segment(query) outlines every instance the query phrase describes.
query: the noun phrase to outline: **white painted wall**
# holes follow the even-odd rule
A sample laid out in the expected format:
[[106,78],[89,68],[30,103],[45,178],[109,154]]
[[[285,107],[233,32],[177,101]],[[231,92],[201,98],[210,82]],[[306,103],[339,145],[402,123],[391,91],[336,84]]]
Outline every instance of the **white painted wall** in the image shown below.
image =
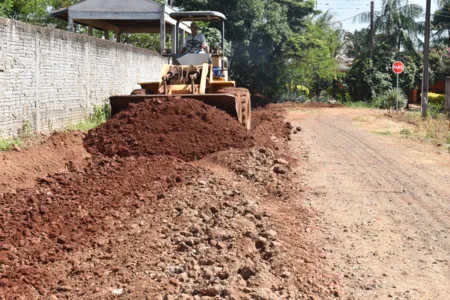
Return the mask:
[[0,137],[14,136],[26,121],[36,130],[43,132],[58,129],[80,121],[93,109],[94,105],[100,105],[110,96],[116,94],[129,94],[133,89],[138,88],[137,82],[159,80],[161,67],[167,60],[155,52],[109,41],[50,28],[44,28],[6,19],[0,18]]

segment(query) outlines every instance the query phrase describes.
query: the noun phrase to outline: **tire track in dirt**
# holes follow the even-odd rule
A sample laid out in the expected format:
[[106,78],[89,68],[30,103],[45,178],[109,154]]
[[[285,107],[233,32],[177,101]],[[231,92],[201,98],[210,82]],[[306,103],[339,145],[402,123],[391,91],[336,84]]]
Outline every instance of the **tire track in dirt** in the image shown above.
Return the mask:
[[386,143],[381,138],[355,130],[351,126],[351,116],[346,110],[330,113],[325,109],[319,113],[292,112],[289,117],[294,126],[302,125],[303,133],[295,137],[291,144],[293,149],[308,154],[309,161],[306,165],[306,184],[311,190],[309,199],[312,205],[322,216],[320,230],[317,234],[319,242],[323,244],[332,270],[341,276],[345,299],[449,299],[450,289],[447,284],[450,278],[449,265],[450,242],[447,236],[449,232],[450,205],[447,199],[448,191],[443,183],[450,178],[450,170],[421,162],[411,164],[412,155],[405,146]]
[[[431,198],[428,200],[433,200],[433,198],[427,196],[427,192],[418,193],[414,192],[416,185],[417,187],[420,183],[413,180],[412,183],[404,180],[401,178],[408,177],[407,173],[403,172],[398,168],[392,168],[389,172],[385,173],[377,172],[379,168],[374,168],[366,167],[366,171],[377,177],[378,180],[382,180],[386,184],[391,185],[391,182],[397,181],[403,190],[394,193],[398,197],[390,197],[389,200],[393,201],[397,199],[403,200],[410,206],[408,207],[415,210],[413,215],[415,223],[422,222],[427,218],[427,225],[433,227],[436,232],[442,232],[443,228],[436,228],[436,225],[442,225],[446,226],[445,231],[449,228],[445,223],[445,216],[442,217],[437,215],[434,210],[429,210],[429,206],[421,200],[424,198]],[[382,166],[382,170],[388,167],[396,164],[396,162],[385,157],[380,154],[380,158],[375,154],[370,153],[375,151],[360,139],[357,138],[348,134],[343,130],[337,127],[335,127],[344,138],[351,149],[355,149],[357,154],[361,157],[362,161],[370,161],[372,158],[378,161]],[[319,120],[320,123],[330,128],[331,125]],[[450,250],[450,245],[447,243],[444,244],[446,250]],[[416,200],[416,203],[412,203],[408,200],[411,199]],[[439,224],[438,224],[433,220],[440,220]],[[421,211],[428,210],[426,214]],[[431,220],[428,215],[433,215]],[[361,148],[359,144],[365,145]],[[430,234],[426,236],[430,239]],[[421,180],[425,180],[423,176]]]
[[[420,186],[420,182],[426,181],[426,177],[421,176],[420,173],[416,175],[422,180],[416,180],[412,179],[409,181],[403,179],[408,178],[408,174],[399,168],[393,168],[387,173],[377,172],[377,168],[366,167],[366,171],[377,177],[378,180],[383,180],[385,184],[397,181],[398,185],[402,187],[402,191],[394,192],[398,197],[394,197],[388,200],[394,200],[399,198],[409,205],[411,209],[415,209],[414,214],[416,222],[423,222],[425,218],[429,218],[428,215],[432,215],[433,218],[427,222],[429,226],[433,226],[436,231],[439,232],[443,230],[450,230],[450,227],[445,222],[445,216],[439,216],[435,211],[444,209],[444,207],[440,205],[436,210],[429,208],[433,208],[421,199],[427,198],[427,201],[436,199],[427,195],[427,192],[415,192],[416,186]],[[363,161],[369,161],[373,158],[383,166],[383,169],[398,163],[386,157],[381,153],[376,153],[374,149],[360,139],[347,133],[343,130],[337,127],[334,128],[346,139],[348,143],[352,143],[350,148],[357,150],[357,153]],[[333,126],[321,120],[317,121],[330,129]],[[435,220],[439,220],[439,225],[446,228],[435,228],[436,223]],[[445,247],[446,251],[450,249],[450,244],[446,242]],[[414,204],[407,200],[412,199],[416,201]],[[421,213],[425,209],[428,214]],[[360,144],[365,147],[359,147]],[[440,204],[436,202],[435,204]]]

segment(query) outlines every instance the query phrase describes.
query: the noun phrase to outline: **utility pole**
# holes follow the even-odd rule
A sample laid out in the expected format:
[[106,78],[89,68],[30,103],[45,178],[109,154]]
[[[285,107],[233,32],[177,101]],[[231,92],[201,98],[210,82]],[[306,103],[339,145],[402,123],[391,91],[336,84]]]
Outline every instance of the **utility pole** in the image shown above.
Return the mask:
[[374,41],[374,1],[371,1],[370,19],[370,58],[373,60]]
[[423,57],[424,57],[423,64],[423,68],[422,91],[421,106],[422,114],[422,118],[426,118],[427,116],[428,99],[429,77],[429,61],[430,27],[431,4],[431,0],[427,0],[426,7],[425,33],[424,45],[423,52],[424,50]]

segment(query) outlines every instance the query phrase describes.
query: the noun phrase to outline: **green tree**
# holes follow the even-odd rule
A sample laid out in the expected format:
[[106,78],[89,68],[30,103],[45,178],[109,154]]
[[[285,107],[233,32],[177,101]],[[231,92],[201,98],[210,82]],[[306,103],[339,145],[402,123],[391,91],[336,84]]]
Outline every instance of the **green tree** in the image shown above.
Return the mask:
[[232,77],[242,86],[246,86],[256,91],[271,95],[277,94],[286,81],[284,77],[287,58],[285,51],[285,44],[293,35],[304,30],[307,17],[314,12],[314,1],[307,0],[199,0],[179,0],[174,3],[184,10],[215,10],[223,13],[227,16],[226,29],[226,38],[231,46],[229,57]]
[[307,86],[315,91],[316,96],[320,93],[321,87],[321,83],[329,83],[336,79],[338,68],[338,62],[336,58],[338,51],[343,46],[342,35],[342,31],[333,20],[333,16],[327,12],[316,17],[310,17],[306,22],[304,30],[295,34],[289,39],[285,45],[285,54],[288,59],[285,62],[285,73],[284,77],[290,82]]
[[366,53],[371,49],[369,49],[370,37],[370,30],[366,28],[364,28],[360,30],[356,30],[352,33],[347,33],[347,38],[351,41],[352,45],[352,47],[348,49],[347,53],[348,57],[355,58]]
[[[423,22],[418,22],[415,20],[423,14],[423,7],[419,5],[409,3],[408,0],[383,0],[382,7],[382,11],[376,11],[374,25],[377,35],[385,35],[385,41],[398,51],[402,51],[402,48],[409,50],[415,50],[421,42],[419,36],[424,30]],[[354,20],[366,23],[370,21],[370,12],[365,12],[354,18]]]
[[432,26],[435,31],[433,34],[435,39],[439,42],[444,42],[450,45],[450,1],[441,2],[442,6],[433,14],[432,22]]
[[373,100],[377,96],[394,87],[396,80],[396,76],[392,71],[392,65],[395,61],[399,60],[403,62],[405,66],[405,70],[399,77],[399,85],[403,92],[407,93],[416,87],[417,83],[421,81],[421,76],[422,66],[420,53],[412,53],[407,51],[398,53],[392,49],[390,44],[381,43],[375,47],[373,60],[372,61],[367,53],[362,55],[355,60],[345,79],[350,93],[353,100]]

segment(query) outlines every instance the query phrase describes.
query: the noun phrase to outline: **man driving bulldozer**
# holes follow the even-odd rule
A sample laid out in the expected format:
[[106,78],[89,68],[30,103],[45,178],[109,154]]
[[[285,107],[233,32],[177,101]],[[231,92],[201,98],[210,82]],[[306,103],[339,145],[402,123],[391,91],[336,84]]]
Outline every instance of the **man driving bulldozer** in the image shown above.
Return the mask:
[[209,47],[203,34],[199,33],[199,28],[197,23],[196,22],[192,22],[190,27],[191,29],[192,34],[187,37],[185,42],[181,51],[181,53],[208,53],[209,51]]

